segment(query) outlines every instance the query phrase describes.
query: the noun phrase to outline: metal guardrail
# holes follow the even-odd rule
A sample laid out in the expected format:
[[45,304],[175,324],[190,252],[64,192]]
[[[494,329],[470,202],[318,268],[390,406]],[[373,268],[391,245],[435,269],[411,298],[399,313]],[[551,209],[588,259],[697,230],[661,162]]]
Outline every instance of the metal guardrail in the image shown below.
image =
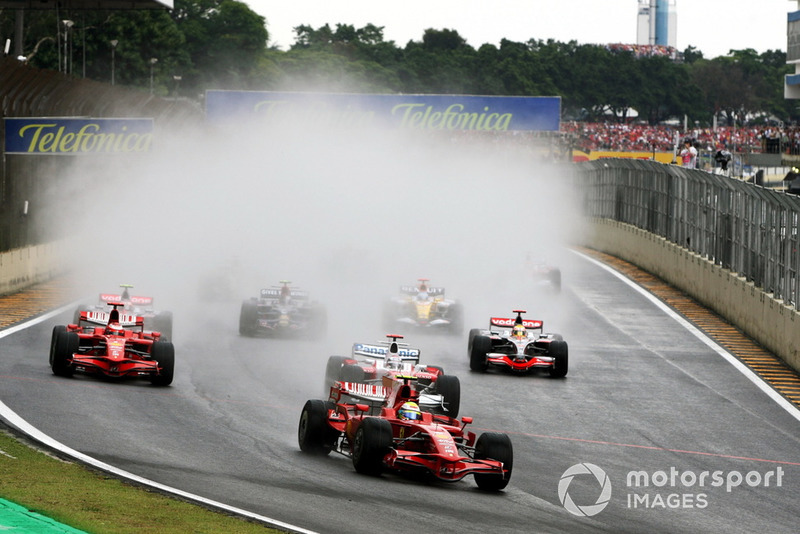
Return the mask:
[[684,247],[721,267],[734,271],[797,310],[800,303],[798,272],[800,268],[800,197],[769,189],[722,175],[649,161],[626,159],[604,159],[577,164],[575,168],[576,186],[581,193],[584,212],[589,217],[606,218],[626,223],[648,231]]

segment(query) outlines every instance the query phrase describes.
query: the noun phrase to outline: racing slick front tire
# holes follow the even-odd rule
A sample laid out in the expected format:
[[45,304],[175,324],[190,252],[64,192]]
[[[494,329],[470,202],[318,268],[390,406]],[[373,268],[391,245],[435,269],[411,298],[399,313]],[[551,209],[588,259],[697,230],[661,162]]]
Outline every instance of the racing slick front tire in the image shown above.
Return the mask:
[[56,325],[53,329],[51,339],[51,343],[49,357],[49,365],[52,366],[54,357],[54,351],[57,337],[58,333],[62,332],[66,332],[66,326],[62,325]]
[[347,359],[346,357],[334,355],[329,357],[326,367],[325,378],[325,382],[324,386],[327,394],[327,389],[332,386],[336,382],[342,380],[342,375],[344,363]]
[[345,382],[356,383],[360,383],[365,381],[366,377],[364,370],[358,365],[347,364],[342,367],[341,372],[341,381]]
[[554,358],[553,365],[549,371],[550,377],[555,378],[562,378],[566,376],[568,372],[568,347],[567,342],[560,340],[555,340],[550,343],[549,355]]
[[251,336],[255,335],[255,330],[258,319],[258,303],[252,299],[243,301],[240,312],[239,325],[239,334],[243,336]]
[[62,330],[56,325],[53,332],[54,338],[51,343],[51,367],[53,374],[58,376],[69,377],[73,375],[72,359],[74,354],[78,351],[80,341],[77,333],[71,332],[67,332],[65,328]]
[[441,374],[436,381],[436,390],[443,398],[445,411],[439,410],[444,415],[454,418],[458,417],[460,406],[460,381],[457,376],[451,375],[447,375]]
[[167,311],[156,314],[152,321],[153,326],[152,330],[161,333],[161,340],[167,341],[172,339],[172,334],[173,316],[172,312]]
[[481,329],[477,328],[472,328],[474,329],[470,329],[468,336],[468,352],[472,353],[471,352],[473,343],[475,336],[480,335]]
[[150,357],[158,363],[159,373],[150,377],[151,384],[158,386],[166,386],[172,383],[174,376],[174,347],[172,343],[167,341],[157,341],[152,344]]
[[503,466],[503,475],[491,474],[480,474],[476,473],[474,477],[479,489],[489,491],[498,491],[504,489],[507,485],[511,476],[513,465],[513,449],[510,438],[506,434],[493,432],[485,432],[478,439],[475,448],[474,459],[489,459],[502,462]]
[[73,315],[73,320],[72,324],[79,324],[82,311],[87,310],[88,306],[83,305],[78,307],[77,307]]
[[367,417],[362,420],[354,438],[352,456],[353,465],[358,473],[374,476],[380,475],[383,469],[383,459],[390,450],[393,442],[391,425],[387,420],[373,417]]
[[309,454],[328,455],[335,446],[339,433],[327,424],[329,410],[334,409],[334,404],[328,401],[316,400],[308,400],[303,407],[298,427],[298,443],[301,451]]
[[487,353],[491,350],[491,340],[489,337],[481,335],[476,335],[473,339],[470,351],[470,369],[473,371],[485,371],[488,367]]

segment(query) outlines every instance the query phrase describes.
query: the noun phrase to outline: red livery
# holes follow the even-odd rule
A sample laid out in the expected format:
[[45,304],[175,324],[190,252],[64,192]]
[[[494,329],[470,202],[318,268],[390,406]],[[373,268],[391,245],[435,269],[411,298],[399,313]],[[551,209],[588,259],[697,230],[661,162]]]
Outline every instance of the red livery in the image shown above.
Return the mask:
[[329,401],[308,400],[302,410],[298,430],[299,449],[307,453],[326,455],[334,451],[350,457],[357,472],[376,476],[385,471],[404,473],[425,473],[439,480],[452,482],[473,474],[478,488],[490,491],[499,491],[508,485],[513,465],[513,447],[506,433],[486,432],[479,437],[464,428],[473,420],[464,416],[460,420],[447,416],[420,411],[417,406],[418,394],[412,386],[413,378],[396,380],[386,377],[383,386],[338,382],[332,387]]
[[172,383],[174,371],[174,348],[171,342],[162,340],[160,332],[144,332],[144,318],[131,315],[121,315],[118,308],[125,307],[123,302],[108,302],[113,308],[110,312],[80,311],[78,324],[58,325],[53,328],[49,362],[54,375],[69,377],[78,372],[115,378],[148,378],[154,385],[165,386]]

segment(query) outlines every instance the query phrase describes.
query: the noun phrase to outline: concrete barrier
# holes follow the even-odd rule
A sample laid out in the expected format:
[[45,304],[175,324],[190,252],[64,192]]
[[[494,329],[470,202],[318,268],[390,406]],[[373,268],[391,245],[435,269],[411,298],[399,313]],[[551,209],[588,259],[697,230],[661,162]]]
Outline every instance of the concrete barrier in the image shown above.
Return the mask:
[[757,342],[775,354],[795,370],[800,371],[800,314],[793,308],[776,299],[737,274],[712,263],[696,254],[649,232],[627,224],[607,219],[592,219],[589,231],[581,245],[607,253],[634,264],[680,289],[736,326]]
[[64,273],[66,269],[63,263],[60,259],[66,256],[64,248],[66,244],[65,240],[50,243],[15,249],[0,254],[0,295],[5,295],[17,292],[31,285],[42,282]]

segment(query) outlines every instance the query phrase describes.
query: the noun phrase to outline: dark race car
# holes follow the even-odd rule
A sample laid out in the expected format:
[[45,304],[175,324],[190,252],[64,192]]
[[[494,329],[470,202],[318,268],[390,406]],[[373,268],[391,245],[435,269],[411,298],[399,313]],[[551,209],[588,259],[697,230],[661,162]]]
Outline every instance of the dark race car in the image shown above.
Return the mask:
[[522,315],[526,310],[513,310],[517,315],[515,319],[495,317],[490,318],[490,330],[473,329],[469,331],[468,348],[471,371],[485,371],[491,367],[499,368],[518,373],[526,373],[538,370],[547,370],[551,377],[560,378],[566,376],[568,369],[568,346],[560,334],[543,333],[543,321],[523,319]]
[[421,411],[417,405],[419,398],[410,377],[400,381],[386,378],[387,386],[358,383],[338,382],[332,387],[329,400],[310,400],[306,402],[301,413],[298,429],[298,441],[301,450],[306,453],[328,455],[332,450],[351,458],[357,473],[376,476],[385,471],[433,477],[438,480],[450,482],[458,481],[472,474],[481,490],[496,491],[504,489],[510,480],[513,466],[513,449],[509,437],[504,433],[485,432],[478,437],[473,432],[464,430],[473,418],[463,416],[460,420],[447,416]]
[[55,326],[52,333],[49,362],[53,373],[58,376],[69,377],[76,372],[116,379],[132,378],[147,379],[154,385],[163,386],[171,384],[174,374],[174,347],[157,332],[144,331],[144,318],[120,314],[119,309],[124,308],[124,304],[111,302],[111,312],[81,311],[78,323]]
[[326,389],[338,381],[378,384],[383,384],[383,378],[397,379],[410,376],[415,379],[413,384],[419,396],[420,406],[425,410],[457,417],[460,406],[460,382],[457,376],[445,374],[443,368],[419,363],[421,350],[397,342],[404,337],[399,335],[387,335],[388,341],[373,344],[359,343],[353,344],[351,356],[330,356],[326,368],[325,385]]
[[445,298],[445,289],[441,287],[432,287],[428,284],[429,280],[425,278],[420,278],[416,286],[401,286],[399,296],[393,298],[385,304],[383,315],[384,328],[390,331],[411,332],[436,332],[454,334],[461,334],[463,330],[463,306],[454,300]]
[[108,303],[123,303],[122,311],[126,314],[144,318],[145,329],[160,332],[163,341],[172,338],[173,315],[171,311],[158,311],[153,306],[153,297],[143,296],[131,296],[128,290],[134,287],[128,284],[121,284],[122,294],[100,293],[97,305],[80,305],[74,312],[73,322],[78,324],[82,311],[92,311],[103,312],[108,311]]
[[289,287],[290,281],[281,281],[282,286],[261,289],[259,297],[246,300],[242,303],[239,321],[239,334],[245,336],[263,336],[286,337],[302,336],[319,337],[324,336],[327,330],[327,312],[321,304],[310,300],[308,292],[297,288]]

